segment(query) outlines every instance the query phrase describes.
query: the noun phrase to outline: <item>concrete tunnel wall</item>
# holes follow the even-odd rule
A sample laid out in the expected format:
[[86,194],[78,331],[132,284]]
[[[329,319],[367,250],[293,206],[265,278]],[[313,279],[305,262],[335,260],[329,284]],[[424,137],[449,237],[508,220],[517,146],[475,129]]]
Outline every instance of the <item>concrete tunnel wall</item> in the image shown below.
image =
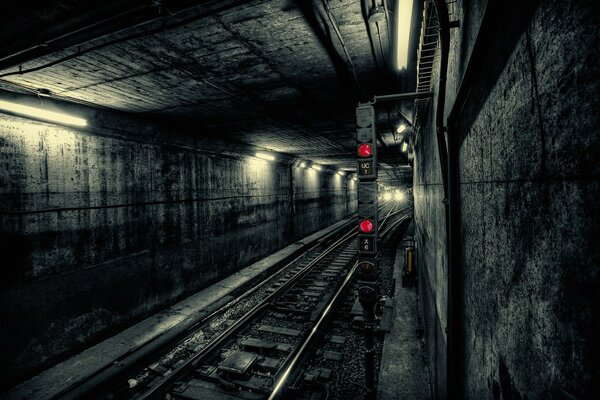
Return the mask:
[[[490,51],[459,121],[459,156],[461,231],[460,268],[464,275],[466,390],[468,399],[577,399],[598,398],[600,373],[598,333],[600,329],[596,300],[599,284],[599,199],[600,153],[599,121],[598,40],[597,27],[598,3],[593,1],[523,2],[511,1],[501,6],[510,11],[489,45]],[[435,134],[435,111],[432,107],[426,128],[421,131],[416,146],[414,185],[420,288],[427,335],[428,358],[435,398],[446,399],[447,259],[443,191]],[[457,2],[454,19],[461,21],[460,29],[452,29],[448,79],[447,113],[452,106],[481,25],[486,2]],[[439,70],[434,76],[436,93]]]
[[183,139],[143,122],[112,113],[84,110],[93,118],[92,126],[82,131],[0,114],[0,248],[3,255],[0,306],[1,321],[0,333],[2,384],[6,383],[22,374],[100,339],[249,264],[346,216],[355,210],[354,182],[331,172],[301,169],[284,162],[270,162],[236,153],[244,150],[244,146],[223,144],[218,141]]

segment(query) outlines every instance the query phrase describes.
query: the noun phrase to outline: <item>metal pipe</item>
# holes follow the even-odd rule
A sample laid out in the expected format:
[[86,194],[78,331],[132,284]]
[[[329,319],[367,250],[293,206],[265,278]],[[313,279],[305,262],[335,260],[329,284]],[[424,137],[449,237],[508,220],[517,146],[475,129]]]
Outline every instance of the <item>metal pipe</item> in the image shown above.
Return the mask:
[[464,336],[464,315],[462,281],[462,274],[458,258],[458,253],[460,245],[460,218],[458,164],[458,140],[456,132],[448,132],[448,148],[446,148],[446,140],[444,134],[444,111],[449,52],[450,26],[447,6],[444,0],[434,0],[438,15],[441,50],[438,102],[436,112],[436,130],[442,175],[444,184],[446,227],[446,248],[448,260],[448,282],[447,327],[446,394],[448,398],[463,399],[465,392]]
[[[457,122],[459,116],[463,110],[472,88],[475,84],[475,80],[481,71],[484,58],[489,53],[492,37],[500,28],[499,15],[502,15],[502,10],[507,5],[499,1],[489,1],[484,11],[480,30],[473,46],[470,57],[461,82],[453,105],[448,116],[448,124]],[[532,7],[535,2],[531,2],[530,7]]]
[[433,96],[433,92],[428,91],[426,92],[416,92],[402,93],[386,95],[374,96],[370,103],[370,104],[374,104],[378,102],[396,100],[409,100],[416,99],[429,98]]
[[0,55],[0,68],[3,69],[18,65],[31,59],[45,55],[53,51],[62,49],[68,46],[59,43],[62,41],[67,41],[72,39],[76,35],[84,35],[96,28],[109,23],[122,20],[124,21],[128,20],[130,21],[136,17],[136,13],[143,11],[149,8],[156,8],[156,4],[148,3],[125,10],[114,15],[114,9],[111,16],[78,28],[66,33],[60,33],[51,39],[41,40],[37,43],[21,49],[15,50],[11,54]]
[[[361,10],[363,17],[364,22],[368,37],[372,55],[375,65],[376,70],[379,78],[381,78],[380,63],[378,59],[376,51],[372,32],[371,27],[369,21],[369,10],[370,8],[368,4],[370,2],[367,0],[361,0]],[[375,7],[374,1],[371,7]]]
[[[0,71],[51,53],[58,49],[65,49],[83,45],[129,31],[133,28],[139,27],[153,23],[161,23],[157,27],[140,32],[110,40],[82,49],[78,47],[77,51],[66,56],[39,66],[27,69],[19,68],[18,70],[1,74],[0,78],[15,75],[20,75],[41,70],[81,56],[89,52],[93,51],[119,43],[141,38],[172,29],[192,23],[200,19],[245,3],[245,0],[232,0],[217,7],[210,4],[201,3],[184,7],[173,14],[154,17],[137,22],[132,22],[133,18],[129,18],[126,26],[111,32],[106,33],[92,34],[88,26],[73,33],[68,33],[62,36],[56,44],[49,47],[48,43],[56,39],[51,39],[43,43],[4,57],[0,62]],[[169,25],[166,21],[176,15],[193,10],[202,6],[207,6],[205,11],[193,15],[188,18],[177,19]],[[104,23],[110,21],[106,20],[99,25],[89,26],[100,29]],[[76,35],[84,35],[82,39]]]
[[390,13],[387,6],[387,0],[382,0],[383,5],[384,9],[386,23],[388,35],[388,44],[391,50],[393,44],[392,43],[392,36],[391,25],[389,21],[389,13]]
[[[448,333],[447,388],[449,398],[464,398],[466,389],[465,340],[464,273],[461,269],[460,254],[461,250],[459,161],[460,136],[458,130],[458,122],[478,77],[483,69],[483,64],[490,50],[493,37],[503,24],[498,16],[503,14],[505,4],[498,1],[489,1],[485,9],[479,31],[453,105],[449,113],[447,121],[448,151],[448,184],[449,188],[448,199],[448,262],[449,266],[448,277]],[[449,25],[445,30],[449,31]]]
[[459,163],[458,165],[459,139],[457,130],[448,127],[448,201],[446,206],[447,212],[448,282],[448,318],[447,391],[449,398],[464,398],[466,379],[465,354],[465,320],[464,315],[465,311],[464,298],[464,273],[460,264],[460,241],[461,237]]
[[357,74],[355,65],[348,51],[347,47],[343,38],[336,19],[329,5],[328,0],[322,0],[322,3],[331,25],[333,28],[339,41],[343,51],[348,61],[356,85],[361,95],[363,96],[366,94],[360,84],[360,81]]

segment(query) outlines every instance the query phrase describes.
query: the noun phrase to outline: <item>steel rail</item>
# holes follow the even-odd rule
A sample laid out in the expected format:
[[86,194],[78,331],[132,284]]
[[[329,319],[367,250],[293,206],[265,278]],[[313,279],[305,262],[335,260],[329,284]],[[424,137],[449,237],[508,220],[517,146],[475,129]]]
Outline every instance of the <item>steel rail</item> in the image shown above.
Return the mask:
[[383,219],[382,223],[380,225],[381,228],[385,223],[392,212],[398,205],[397,203],[394,203],[392,207],[391,207],[389,211]]
[[294,356],[294,357],[276,383],[273,390],[267,400],[273,400],[281,398],[285,390],[285,386],[293,372],[299,367],[299,363],[306,353],[308,349],[318,337],[320,332],[328,318],[333,307],[337,302],[340,297],[345,291],[351,282],[358,265],[358,260],[353,266],[329,303],[321,313],[318,319],[311,330],[309,335]]
[[410,218],[410,216],[409,214],[405,216],[401,218],[400,218],[389,226],[388,228],[381,233],[381,236],[383,236],[393,229],[401,223]]
[[[399,213],[405,210],[412,208],[411,206],[407,206],[394,212],[389,215],[389,217],[390,217]],[[380,224],[379,229],[381,230],[384,226],[387,221],[387,219]],[[385,235],[382,232],[381,236]]]
[[186,361],[147,392],[142,394],[138,399],[150,399],[155,398],[160,395],[167,385],[179,378],[190,366],[195,366],[199,361],[218,349],[220,345],[232,335],[236,331],[244,326],[268,307],[270,307],[275,300],[283,295],[302,278],[310,272],[323,259],[356,234],[356,230],[352,229],[332,244],[322,253],[296,274],[289,280],[278,288],[234,323],[225,330],[206,347],[201,351]]
[[[189,323],[183,322],[180,328],[175,327],[144,344],[143,344],[110,363],[85,380],[68,387],[53,396],[51,398],[65,400],[85,398],[91,393],[104,390],[113,382],[117,381],[137,368],[141,364],[176,341],[183,341],[200,326],[208,324],[212,319],[228,310],[257,291],[273,279],[284,272],[291,266],[319,246],[323,244],[321,239],[279,269],[240,295],[206,315]],[[337,234],[355,222],[352,219],[325,237]],[[351,231],[347,231],[344,235],[350,234],[355,228]]]
[[[273,390],[267,400],[280,400],[285,394],[290,377],[295,377],[301,366],[301,361],[305,356],[309,348],[319,336],[333,309],[339,298],[345,291],[350,284],[358,266],[358,260],[353,266],[346,276],[344,280],[328,304],[321,313],[318,319],[313,326],[308,336],[284,371],[279,377],[274,386]],[[401,222],[409,218],[410,214],[408,214],[394,223],[381,235],[382,237]],[[411,207],[405,207],[404,210]]]
[[[236,331],[242,328],[249,322],[272,305],[275,300],[282,296],[300,280],[311,271],[321,261],[332,252],[348,240],[354,237],[358,232],[353,228],[333,243],[322,253],[301,270],[296,273],[293,277],[278,288],[229,327],[218,336],[205,348],[182,364],[168,376],[164,378],[148,391],[142,394],[138,399],[149,399],[156,398],[162,394],[166,386],[180,377],[191,366],[196,366],[198,362],[215,351]],[[286,364],[289,359],[289,355],[285,362]],[[380,207],[381,210],[387,203]]]

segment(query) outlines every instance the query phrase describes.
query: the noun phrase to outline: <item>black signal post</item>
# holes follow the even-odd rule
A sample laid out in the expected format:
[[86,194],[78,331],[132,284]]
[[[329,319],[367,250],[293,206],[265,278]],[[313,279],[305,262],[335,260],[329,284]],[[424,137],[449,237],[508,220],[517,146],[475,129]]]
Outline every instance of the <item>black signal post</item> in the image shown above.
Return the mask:
[[363,311],[366,344],[365,357],[366,399],[375,399],[376,395],[375,386],[374,345],[375,306],[379,297],[378,278],[378,251],[377,247],[378,227],[378,199],[377,176],[377,149],[374,108],[370,103],[365,104],[359,104],[356,110],[357,124],[357,175],[359,180],[358,187],[358,223],[357,221],[359,258],[358,265],[358,295]]

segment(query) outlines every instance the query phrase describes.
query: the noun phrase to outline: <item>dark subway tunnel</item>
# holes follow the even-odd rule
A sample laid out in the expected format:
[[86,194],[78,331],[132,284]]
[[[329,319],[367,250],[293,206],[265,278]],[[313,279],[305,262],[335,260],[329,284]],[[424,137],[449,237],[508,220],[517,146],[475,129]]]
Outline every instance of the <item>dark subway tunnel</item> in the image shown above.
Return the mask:
[[0,19],[0,244],[2,254],[0,288],[0,398],[13,399],[485,399],[600,399],[600,324],[596,295],[600,288],[599,39],[600,4],[596,1],[402,0],[197,0],[121,1],[5,1]]

